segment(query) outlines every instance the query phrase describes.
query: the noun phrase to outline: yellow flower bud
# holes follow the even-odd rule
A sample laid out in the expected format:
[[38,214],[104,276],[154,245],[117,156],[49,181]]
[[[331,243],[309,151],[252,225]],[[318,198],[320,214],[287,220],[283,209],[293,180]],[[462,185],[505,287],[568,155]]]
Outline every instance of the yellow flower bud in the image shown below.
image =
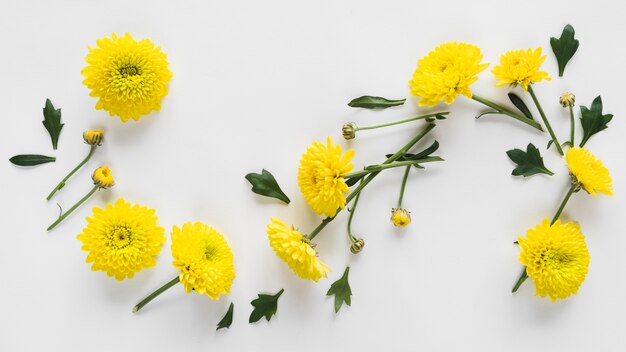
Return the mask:
[[394,226],[399,227],[404,227],[409,225],[411,221],[410,212],[402,208],[393,208],[392,211],[391,216],[391,220]]
[[92,176],[93,183],[100,188],[104,188],[104,189],[112,187],[114,184],[114,179],[110,169],[107,165],[96,169]]
[[567,93],[564,93],[560,96],[559,101],[562,106],[565,107],[573,106],[575,102],[575,95],[569,92],[565,92]]
[[353,254],[356,254],[360,252],[364,247],[365,243],[363,239],[358,239],[354,242],[353,242],[350,248],[350,249]]
[[83,133],[83,138],[86,143],[93,146],[100,145],[101,145],[103,138],[103,131],[101,130],[88,130],[84,132]]
[[343,137],[347,140],[354,139],[355,137],[356,130],[357,126],[354,122],[347,122],[349,123],[345,123],[342,127],[342,131]]

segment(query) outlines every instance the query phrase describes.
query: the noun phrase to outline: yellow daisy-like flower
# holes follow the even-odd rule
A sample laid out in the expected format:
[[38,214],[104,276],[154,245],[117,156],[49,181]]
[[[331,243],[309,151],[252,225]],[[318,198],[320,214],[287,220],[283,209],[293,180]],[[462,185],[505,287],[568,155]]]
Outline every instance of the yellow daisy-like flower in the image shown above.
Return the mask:
[[165,54],[148,39],[137,41],[128,33],[120,38],[114,32],[111,38],[107,37],[97,40],[97,46],[89,49],[89,53],[85,59],[88,64],[81,72],[85,78],[83,82],[91,91],[90,96],[99,98],[95,109],[104,109],[112,116],[119,116],[124,123],[130,119],[138,120],[143,115],[160,110],[162,98],[168,94],[167,85],[172,77]]
[[394,226],[399,227],[404,227],[408,226],[411,222],[411,219],[410,212],[402,208],[393,208],[391,212],[391,220]]
[[326,145],[317,141],[312,144],[302,156],[298,170],[298,184],[302,194],[307,202],[313,209],[316,213],[331,217],[335,215],[338,209],[344,209],[346,202],[345,193],[349,192],[349,188],[346,184],[344,178],[354,167],[350,162],[354,155],[354,151],[350,149],[342,156],[342,147],[333,143],[332,139],[328,137]]
[[526,92],[530,84],[551,79],[546,71],[540,71],[540,66],[546,60],[546,55],[542,55],[542,48],[538,47],[534,51],[530,48],[526,50],[515,50],[509,51],[502,55],[500,59],[500,64],[491,71],[499,81],[496,86],[510,85],[515,86],[521,85]]
[[188,294],[194,289],[198,294],[204,294],[212,299],[217,300],[221,294],[226,294],[230,292],[231,284],[235,277],[233,254],[223,235],[213,228],[205,224],[198,222],[194,223],[188,222],[183,225],[182,229],[174,226],[171,234],[172,240],[171,250],[174,260],[173,265],[180,270],[179,279]]
[[612,180],[607,168],[603,166],[602,161],[596,159],[594,155],[584,148],[578,148],[574,147],[569,149],[566,154],[566,161],[571,174],[582,186],[590,195],[597,196],[597,192],[612,196]]
[[482,64],[483,55],[477,46],[465,43],[450,42],[438,46],[427,55],[418,61],[418,66],[409,83],[412,95],[420,97],[419,106],[427,106],[431,107],[444,100],[446,104],[452,104],[457,96],[461,94],[469,98],[473,97],[470,87],[478,78],[476,75],[488,67],[488,64]]
[[101,188],[105,189],[114,186],[114,179],[110,169],[107,165],[96,169],[92,175],[92,179],[95,185]]
[[155,265],[156,261],[155,257],[159,254],[163,243],[165,242],[164,229],[157,225],[157,218],[153,209],[138,205],[133,205],[120,198],[113,204],[107,204],[105,209],[93,207],[93,217],[87,217],[87,225],[77,237],[83,244],[81,249],[89,253],[86,259],[86,263],[93,263],[91,269],[95,271],[103,271],[121,281],[126,278],[132,278],[135,273]]
[[285,261],[288,265],[300,278],[312,280],[316,282],[323,277],[327,277],[327,273],[331,269],[317,258],[317,253],[310,243],[308,238],[292,227],[290,227],[280,220],[272,217],[267,227],[267,232],[270,245],[273,249],[278,257]]
[[83,138],[85,142],[86,143],[92,146],[97,146],[101,145],[104,136],[102,130],[88,130],[84,132],[83,133]]
[[576,294],[580,286],[585,279],[588,269],[590,258],[584,237],[578,224],[570,222],[564,224],[557,220],[552,226],[548,220],[544,219],[541,224],[528,230],[525,238],[519,236],[518,240],[521,250],[519,257],[520,262],[526,266],[527,275],[531,277],[536,288],[536,294],[542,297],[549,296],[552,302],[558,299],[564,299],[571,295]]

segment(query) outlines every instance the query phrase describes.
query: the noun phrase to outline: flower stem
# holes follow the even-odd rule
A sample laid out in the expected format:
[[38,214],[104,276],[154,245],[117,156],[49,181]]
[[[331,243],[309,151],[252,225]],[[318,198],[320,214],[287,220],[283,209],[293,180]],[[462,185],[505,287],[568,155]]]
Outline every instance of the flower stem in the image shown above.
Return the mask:
[[[420,140],[431,130],[437,125],[429,123],[411,140],[403,147],[385,161],[382,165],[390,164],[402,156]],[[368,183],[372,181],[381,171],[373,171],[360,182],[356,189],[353,190],[346,198],[346,205],[350,203],[366,187]],[[340,207],[334,216],[323,219],[321,223],[307,236],[310,241],[329,223],[333,220],[342,209]]]
[[[561,214],[569,200],[572,194],[579,190],[580,184],[572,184],[565,197],[561,203],[559,207],[550,224],[553,225],[559,218]],[[528,277],[526,270],[526,266],[524,266],[523,271],[517,281],[512,291],[514,294]]]
[[544,132],[540,124],[533,120],[521,115],[506,107],[492,101],[483,97],[479,96],[475,94],[472,94],[472,99],[491,108],[495,109],[498,113],[506,115],[511,117],[532,127],[538,130]]
[[59,218],[52,224],[47,228],[47,232],[51,230],[55,227],[61,222],[75,210],[90,197],[100,188],[98,186],[94,186],[86,195],[73,206],[66,212],[59,216]]
[[350,242],[353,243],[357,241],[357,238],[352,234],[351,225],[354,214],[360,197],[360,192],[355,198],[354,202],[351,209],[349,211],[350,214],[348,220],[347,227],[347,231]]
[[538,100],[531,85],[528,85],[528,90],[539,112],[548,131],[560,155],[565,155],[560,144],[543,110],[541,105]]
[[571,147],[575,146],[574,145],[575,133],[575,119],[574,114],[573,107],[571,104],[569,107],[570,114],[571,128],[570,135],[570,139]]
[[345,175],[344,178],[348,178],[359,177],[376,172],[379,172],[387,169],[405,166],[410,166],[423,163],[439,161],[443,161],[443,159],[439,157],[433,156],[435,157],[428,157],[421,159],[400,161],[387,164],[381,164],[368,166],[364,169]]
[[133,307],[132,312],[135,313],[137,312],[147,304],[155,298],[176,284],[180,282],[179,276],[176,276],[175,278],[165,284],[161,287],[156,290],[142,300]]
[[59,183],[51,192],[47,197],[48,198],[45,199],[50,200],[57,191],[64,187],[67,180],[75,173],[91,158],[95,151],[97,147],[97,145],[92,145],[88,154],[73,170],[62,179]]
[[397,206],[398,209],[401,208],[404,193],[407,180],[411,169],[411,165],[407,166],[404,174],[401,186],[400,193]]
[[361,127],[356,127],[355,131],[376,129],[405,123],[417,120],[430,118],[435,117],[439,115],[447,115],[450,113],[448,112],[440,112],[438,113],[434,113],[423,115],[418,116],[393,122],[389,123],[371,126]]

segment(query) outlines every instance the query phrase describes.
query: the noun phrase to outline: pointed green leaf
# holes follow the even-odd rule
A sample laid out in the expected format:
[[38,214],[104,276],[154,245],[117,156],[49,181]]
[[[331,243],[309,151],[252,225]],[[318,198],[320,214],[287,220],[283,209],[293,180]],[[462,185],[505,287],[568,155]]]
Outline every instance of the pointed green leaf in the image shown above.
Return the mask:
[[491,114],[502,114],[500,113],[502,112],[493,110],[494,111],[489,110],[491,111],[486,111],[481,113],[474,118],[477,119],[478,119],[483,116]]
[[57,158],[48,156],[35,154],[23,154],[21,155],[16,155],[9,159],[10,162],[16,165],[21,166],[32,166],[41,164],[45,163],[54,162]]
[[[409,153],[405,153],[405,154],[396,159],[396,161],[405,161],[416,160],[426,158],[430,156],[433,153],[439,148],[439,143],[435,140],[431,145],[420,152],[416,154]],[[390,157],[394,154],[386,154],[387,159],[388,158]]]
[[554,142],[554,140],[550,140],[547,145],[546,150],[548,150]]
[[359,180],[363,179],[366,175],[362,175],[360,176],[352,177],[347,179],[345,182],[348,187],[350,187],[356,184]]
[[544,166],[543,160],[538,149],[531,143],[529,143],[525,152],[519,149],[515,149],[507,151],[507,154],[512,161],[518,165],[513,171],[511,175],[528,177],[539,173],[543,173],[551,176],[555,174]]
[[550,39],[550,43],[557,60],[559,71],[559,76],[562,77],[564,72],[565,66],[573,56],[577,50],[579,46],[579,41],[574,38],[575,32],[574,28],[569,24],[565,26],[559,39],[553,37]]
[[337,313],[340,309],[343,304],[351,305],[351,298],[352,292],[348,281],[349,267],[346,267],[343,276],[332,284],[326,295],[328,296],[333,295],[335,296],[335,312]]
[[231,325],[233,320],[233,316],[234,304],[231,302],[227,311],[223,318],[220,321],[217,325],[216,331],[217,330],[219,330],[223,328],[229,328]]
[[518,109],[521,112],[530,120],[534,120],[534,117],[525,103],[520,97],[513,93],[508,93],[508,96],[511,101]]
[[285,290],[281,289],[278,293],[274,295],[262,294],[258,294],[258,298],[250,302],[254,308],[249,318],[249,323],[253,323],[259,321],[263,317],[265,317],[267,321],[270,321],[271,317],[276,314],[277,308],[277,303],[279,298]]
[[363,96],[354,99],[347,104],[351,107],[355,107],[372,109],[377,108],[385,108],[402,105],[405,103],[406,99],[394,100],[389,100],[385,98],[381,97],[373,96]]
[[278,199],[288,204],[290,203],[290,200],[281,189],[277,182],[273,176],[268,170],[262,169],[262,174],[252,173],[248,173],[245,177],[252,185],[252,191],[257,194]]
[[605,114],[604,116],[602,111],[603,107],[601,96],[597,96],[593,101],[590,108],[581,105],[581,123],[583,130],[583,138],[580,144],[580,148],[584,146],[591,136],[607,128],[608,123],[612,120],[613,116],[612,114]]
[[49,132],[54,150],[56,150],[60,133],[64,125],[61,121],[61,109],[56,109],[51,102],[50,99],[46,99],[45,106],[43,109],[44,120],[42,122],[47,131]]

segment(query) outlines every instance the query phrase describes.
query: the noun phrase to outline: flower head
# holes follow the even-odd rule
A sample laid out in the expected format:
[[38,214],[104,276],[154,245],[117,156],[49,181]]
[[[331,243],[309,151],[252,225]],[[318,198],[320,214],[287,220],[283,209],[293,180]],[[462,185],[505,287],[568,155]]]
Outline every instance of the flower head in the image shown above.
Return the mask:
[[298,170],[298,183],[302,194],[307,202],[313,209],[316,213],[331,217],[335,215],[338,209],[344,209],[346,201],[344,193],[348,192],[349,188],[346,184],[343,176],[347,174],[354,168],[350,162],[354,155],[354,151],[350,148],[343,156],[341,146],[333,143],[332,139],[328,137],[326,145],[317,141],[312,144],[302,156]]
[[355,137],[357,125],[353,122],[347,122],[349,123],[345,123],[342,127],[342,132],[343,138],[347,140],[354,139]]
[[83,138],[86,143],[92,146],[97,146],[101,145],[103,138],[103,131],[101,130],[88,130],[84,132],[83,133]]
[[578,148],[574,147],[569,149],[566,154],[566,161],[571,174],[576,183],[577,182],[590,194],[596,197],[598,192],[611,196],[613,195],[612,179],[607,168],[603,166],[602,161],[599,160],[587,150],[583,148]]
[[110,169],[107,165],[96,169],[92,175],[92,179],[95,185],[99,187],[104,189],[112,187],[114,184],[114,179]]
[[557,220],[552,226],[546,218],[540,224],[528,230],[525,238],[519,236],[518,241],[521,248],[519,259],[522,264],[526,265],[526,273],[531,277],[536,288],[536,294],[542,297],[549,296],[553,303],[557,299],[564,299],[569,296],[577,293],[579,287],[585,279],[588,269],[590,258],[584,237],[578,224],[570,222],[564,224]]
[[152,110],[159,111],[161,107],[161,100],[168,93],[167,85],[172,77],[165,54],[148,39],[137,41],[128,33],[119,38],[114,32],[111,38],[105,37],[98,40],[95,48],[89,47],[89,53],[85,59],[88,64],[81,72],[86,79],[82,82],[91,90],[90,96],[99,98],[95,109],[104,109],[112,116],[119,116],[124,123],[130,119],[138,120],[141,115],[149,114]]
[[199,222],[194,223],[188,222],[180,228],[174,226],[171,234],[172,240],[171,250],[174,260],[173,265],[180,270],[179,278],[187,294],[194,290],[199,294],[204,294],[214,300],[219,299],[220,294],[226,294],[230,292],[231,284],[235,277],[233,254],[228,244],[221,233],[209,226]]
[[399,227],[404,227],[408,226],[411,222],[410,212],[402,208],[393,208],[391,212],[391,220],[394,226]]
[[362,239],[357,239],[356,241],[352,242],[350,249],[353,254],[357,254],[362,251],[365,245],[365,241]]
[[526,50],[515,50],[509,51],[502,55],[500,59],[500,64],[491,71],[500,81],[496,84],[497,86],[510,85],[514,86],[521,85],[526,92],[530,84],[551,79],[546,71],[540,71],[540,66],[546,60],[546,55],[542,55],[542,48],[538,47],[534,51],[530,48]]
[[461,94],[469,98],[473,97],[470,87],[477,79],[477,75],[486,68],[489,64],[482,64],[483,55],[477,46],[465,43],[450,42],[438,46],[427,55],[419,60],[417,69],[409,83],[412,95],[420,97],[419,106],[433,106],[445,100],[446,104],[452,104],[457,96]]
[[107,204],[105,209],[93,207],[93,217],[87,217],[87,225],[77,237],[82,243],[82,250],[89,252],[86,259],[86,263],[93,263],[91,269],[95,271],[103,271],[121,281],[125,278],[132,278],[135,273],[155,265],[156,261],[155,257],[159,254],[163,243],[165,242],[164,229],[157,225],[157,218],[153,209],[138,205],[133,205],[120,198],[113,204]]
[[267,233],[270,244],[277,256],[287,263],[290,268],[301,278],[312,280],[316,282],[323,277],[327,277],[327,273],[331,269],[317,258],[317,253],[309,242],[308,238],[292,227],[288,227],[285,223],[278,219],[272,217],[267,227]]
[[567,107],[574,106],[575,101],[575,97],[573,93],[569,92],[566,92],[561,95],[559,99],[559,103],[564,107]]

